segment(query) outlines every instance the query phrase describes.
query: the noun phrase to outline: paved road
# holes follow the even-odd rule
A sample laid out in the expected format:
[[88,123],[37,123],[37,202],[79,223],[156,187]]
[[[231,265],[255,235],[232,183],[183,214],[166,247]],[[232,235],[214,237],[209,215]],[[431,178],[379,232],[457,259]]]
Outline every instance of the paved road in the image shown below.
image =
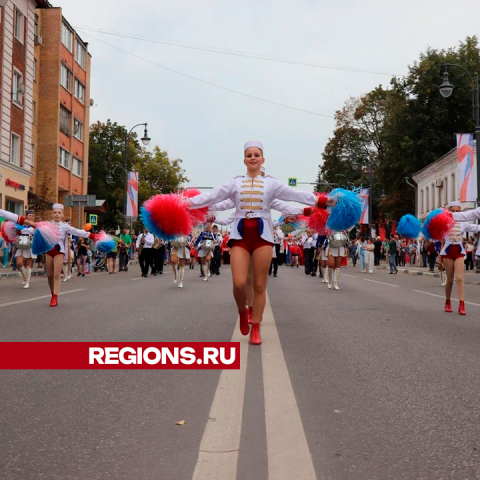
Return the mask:
[[[467,317],[443,313],[442,289],[437,279],[376,273],[367,276],[352,268],[342,269],[339,292],[329,291],[319,279],[305,276],[300,270],[281,267],[279,277],[271,279],[268,290],[269,300],[264,320],[262,347],[250,347],[242,337],[242,369],[238,371],[0,371],[0,479],[204,479],[332,479],[337,480],[436,479],[480,479],[480,375],[480,291],[478,286],[467,286]],[[173,287],[171,273],[142,280],[136,270],[114,276],[99,274],[65,283],[59,309],[48,309],[46,279],[34,278],[30,290],[22,290],[18,280],[0,281],[0,341],[223,341],[238,338],[235,308],[230,296],[231,284],[228,268],[222,267],[222,275],[204,282],[187,269],[184,290]],[[185,420],[185,426],[174,425],[179,420]]]

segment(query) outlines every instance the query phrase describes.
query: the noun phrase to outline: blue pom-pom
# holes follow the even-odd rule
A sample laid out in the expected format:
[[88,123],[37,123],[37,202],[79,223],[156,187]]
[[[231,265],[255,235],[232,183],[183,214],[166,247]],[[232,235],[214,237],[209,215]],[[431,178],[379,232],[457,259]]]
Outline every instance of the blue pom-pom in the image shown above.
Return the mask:
[[330,215],[327,221],[327,227],[333,231],[340,231],[347,230],[355,226],[361,218],[362,210],[361,202],[358,196],[353,192],[340,188],[336,188],[328,196],[336,198],[336,203],[334,207],[331,207]]
[[36,229],[33,236],[32,245],[32,253],[35,255],[39,255],[48,252],[54,248],[57,242],[53,243],[53,240],[45,237],[40,229]]
[[430,240],[434,240],[431,236],[429,232],[429,224],[434,217],[442,213],[442,209],[436,209],[429,213],[424,222],[421,230],[424,237]]
[[420,220],[415,217],[416,216],[409,214],[405,214],[400,220],[397,227],[397,231],[400,235],[410,239],[415,239],[419,236],[421,229],[421,224]]
[[140,216],[141,220],[144,225],[150,232],[166,242],[173,241],[178,237],[175,235],[168,235],[161,229],[158,226],[153,220],[150,212],[143,206],[142,206],[140,210]]
[[114,240],[108,240],[106,241],[102,241],[98,242],[96,246],[97,250],[101,252],[102,253],[109,253],[113,251],[115,247],[115,243]]

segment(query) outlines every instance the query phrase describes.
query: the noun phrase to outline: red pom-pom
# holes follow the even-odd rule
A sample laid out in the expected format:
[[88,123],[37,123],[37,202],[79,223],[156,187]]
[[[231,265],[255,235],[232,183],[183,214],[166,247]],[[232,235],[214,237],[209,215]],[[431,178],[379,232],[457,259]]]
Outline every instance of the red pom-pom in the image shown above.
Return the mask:
[[428,225],[428,231],[432,239],[439,241],[444,239],[447,234],[448,234],[455,224],[452,214],[447,210],[443,210],[442,212],[434,216],[430,221]]
[[[192,224],[195,227],[206,222],[208,215],[208,207],[204,207],[197,209],[189,209],[189,213],[191,218]],[[194,188],[190,188],[185,190],[181,193],[184,197],[188,198],[192,198],[201,194],[199,190]]]
[[[160,233],[164,234],[169,237],[181,235],[189,235],[192,229],[192,221],[189,212],[188,206],[184,196],[176,194],[159,194],[146,201],[143,206],[148,213],[149,219],[162,231],[160,232],[150,227],[151,232],[160,236]],[[148,229],[149,223],[143,220]]]
[[316,208],[310,217],[307,218],[307,223],[309,228],[313,229],[317,234],[325,235],[328,230],[326,226],[329,215],[329,211],[322,208]]

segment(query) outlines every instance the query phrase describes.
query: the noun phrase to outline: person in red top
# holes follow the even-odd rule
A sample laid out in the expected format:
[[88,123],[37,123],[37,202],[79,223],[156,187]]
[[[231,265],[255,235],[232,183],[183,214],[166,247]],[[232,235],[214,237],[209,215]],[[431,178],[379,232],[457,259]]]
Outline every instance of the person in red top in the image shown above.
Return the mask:
[[298,269],[299,263],[298,263],[300,252],[300,248],[295,241],[289,248],[290,249],[291,261],[291,266],[293,269],[294,265],[296,265]]
[[228,247],[229,235],[228,233],[225,233],[222,243],[221,248],[222,249],[223,263],[225,265],[230,264],[230,248]]

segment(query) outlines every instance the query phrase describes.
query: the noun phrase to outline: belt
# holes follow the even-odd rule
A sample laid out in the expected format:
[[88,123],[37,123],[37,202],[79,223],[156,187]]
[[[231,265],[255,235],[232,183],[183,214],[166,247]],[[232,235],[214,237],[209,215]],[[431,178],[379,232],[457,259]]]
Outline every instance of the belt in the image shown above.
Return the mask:
[[238,212],[235,214],[235,218],[238,219],[242,219],[246,218],[248,219],[255,218],[270,219],[271,215],[267,213],[261,212],[250,211],[247,211],[243,212]]

